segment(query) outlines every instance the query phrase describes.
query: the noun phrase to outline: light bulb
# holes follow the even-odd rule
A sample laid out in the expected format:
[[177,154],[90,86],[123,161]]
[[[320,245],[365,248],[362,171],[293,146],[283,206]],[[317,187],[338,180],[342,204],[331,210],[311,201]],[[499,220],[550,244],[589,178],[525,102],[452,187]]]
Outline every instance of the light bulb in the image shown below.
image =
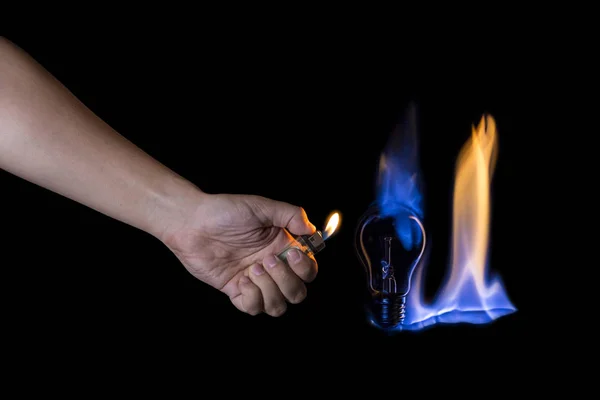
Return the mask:
[[359,221],[355,236],[355,247],[358,257],[365,269],[367,281],[367,286],[370,296],[369,312],[371,323],[379,328],[386,329],[396,327],[404,322],[406,307],[406,299],[411,287],[412,276],[424,253],[426,242],[425,230],[422,222],[415,212],[404,206],[395,206],[393,217],[381,216],[379,205],[372,205],[363,215]]

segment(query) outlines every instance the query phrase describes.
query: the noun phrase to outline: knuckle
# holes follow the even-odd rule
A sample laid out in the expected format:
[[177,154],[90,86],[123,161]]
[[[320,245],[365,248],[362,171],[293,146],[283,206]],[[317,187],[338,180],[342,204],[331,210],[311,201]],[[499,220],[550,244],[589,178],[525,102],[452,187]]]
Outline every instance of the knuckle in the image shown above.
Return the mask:
[[311,265],[307,265],[301,269],[300,274],[301,278],[306,282],[311,282],[316,278],[317,272],[315,267],[314,269]]
[[290,301],[293,304],[298,304],[305,300],[305,299],[307,295],[306,288],[304,287],[298,291],[292,298]]
[[261,313],[262,311],[260,304],[257,303],[259,302],[251,302],[251,303],[245,306],[246,312],[250,315],[255,316]]
[[272,266],[265,264],[265,269],[268,273],[268,274],[274,278],[279,278],[280,276],[283,280],[284,279],[286,275],[284,265],[282,261],[276,257],[276,261],[274,265]]
[[246,310],[247,314],[249,314],[251,316],[256,316],[261,313],[261,311],[259,307],[252,307]]
[[[261,297],[261,292],[259,287],[254,284],[248,289],[248,291],[249,295],[253,297],[252,298],[256,299],[260,299]],[[260,300],[256,300],[257,302]]]
[[283,304],[278,304],[271,307],[269,309],[267,312],[270,316],[275,317],[279,317],[283,315],[284,315],[287,310],[287,307],[284,302]]
[[255,290],[250,289],[250,293],[247,293],[244,297],[243,303],[243,307],[246,313],[253,316],[260,314],[263,310],[262,309],[262,302],[259,294],[255,293]]

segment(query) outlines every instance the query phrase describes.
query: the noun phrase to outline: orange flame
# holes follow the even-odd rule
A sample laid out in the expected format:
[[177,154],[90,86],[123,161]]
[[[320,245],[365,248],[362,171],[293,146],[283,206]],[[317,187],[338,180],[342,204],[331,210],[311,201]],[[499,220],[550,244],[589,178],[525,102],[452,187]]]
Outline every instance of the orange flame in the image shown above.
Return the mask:
[[464,144],[457,159],[453,200],[452,255],[448,279],[432,304],[425,304],[423,297],[423,269],[417,271],[415,290],[409,294],[409,323],[414,325],[411,329],[418,329],[438,322],[453,323],[464,322],[485,323],[517,310],[509,299],[499,276],[488,276],[488,250],[491,218],[490,209],[491,197],[490,190],[492,178],[496,164],[498,139],[495,120],[489,115],[483,117],[477,127],[473,126],[471,138]]
[[333,212],[329,217],[325,228],[323,237],[326,239],[330,237],[337,229],[339,225],[340,221],[340,216],[339,212]]
[[497,142],[496,124],[492,116],[483,116],[477,127],[472,127],[472,136],[465,144],[458,155],[455,179],[453,207],[453,230],[452,269],[449,287],[460,287],[455,280],[459,278],[457,272],[464,268],[469,270],[474,279],[478,292],[482,295],[486,284],[485,276],[486,270],[490,223],[490,188],[497,158]]

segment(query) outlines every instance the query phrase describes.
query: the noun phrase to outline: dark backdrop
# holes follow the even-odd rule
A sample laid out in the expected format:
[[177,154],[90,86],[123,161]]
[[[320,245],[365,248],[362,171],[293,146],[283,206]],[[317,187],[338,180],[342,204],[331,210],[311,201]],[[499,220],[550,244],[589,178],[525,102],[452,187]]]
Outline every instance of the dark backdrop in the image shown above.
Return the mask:
[[[519,124],[525,92],[517,89],[513,58],[478,59],[472,53],[438,52],[426,63],[395,48],[370,47],[358,54],[351,44],[322,43],[311,45],[238,39],[225,45],[213,39],[147,38],[130,36],[96,38],[74,35],[29,37],[15,34],[7,37],[24,48],[105,121],[160,161],[209,192],[252,193],[287,201],[304,207],[312,221],[319,226],[333,209],[342,213],[341,229],[318,257],[320,268],[318,279],[310,285],[308,298],[277,320],[266,316],[250,317],[235,310],[226,297],[193,278],[161,243],[148,235],[6,173],[0,173],[3,209],[3,283],[11,293],[6,321],[16,339],[48,342],[65,349],[104,349],[109,347],[194,349],[208,343],[251,345],[281,338],[295,347],[309,350],[314,344],[342,344],[358,348],[410,349],[416,342],[422,349],[435,344],[471,343],[479,338],[496,344],[527,340],[533,301],[529,290],[535,266],[525,263],[526,242],[516,230],[522,217],[524,172],[516,165],[521,141],[527,139]],[[363,312],[364,276],[352,247],[355,224],[374,197],[373,179],[380,153],[396,121],[410,100],[419,106],[422,171],[426,184],[426,215],[434,245],[431,265],[439,270],[448,263],[454,163],[459,150],[484,112],[492,113],[498,123],[500,148],[493,189],[491,268],[500,273],[518,312],[488,325],[436,327],[417,334],[408,333],[387,337],[367,325]]]

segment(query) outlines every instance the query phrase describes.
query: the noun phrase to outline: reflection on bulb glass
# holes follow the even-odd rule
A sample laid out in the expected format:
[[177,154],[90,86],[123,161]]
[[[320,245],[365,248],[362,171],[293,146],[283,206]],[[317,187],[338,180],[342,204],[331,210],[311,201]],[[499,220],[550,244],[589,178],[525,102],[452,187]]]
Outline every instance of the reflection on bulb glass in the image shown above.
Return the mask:
[[372,323],[381,328],[390,328],[402,323],[405,317],[406,303],[406,297],[410,290],[412,276],[424,253],[426,242],[426,238],[424,226],[418,216],[406,207],[398,206],[393,216],[382,216],[379,206],[375,205],[368,209],[359,222],[355,238],[355,246],[358,257],[365,269],[368,282],[368,288],[371,296],[370,311]]

